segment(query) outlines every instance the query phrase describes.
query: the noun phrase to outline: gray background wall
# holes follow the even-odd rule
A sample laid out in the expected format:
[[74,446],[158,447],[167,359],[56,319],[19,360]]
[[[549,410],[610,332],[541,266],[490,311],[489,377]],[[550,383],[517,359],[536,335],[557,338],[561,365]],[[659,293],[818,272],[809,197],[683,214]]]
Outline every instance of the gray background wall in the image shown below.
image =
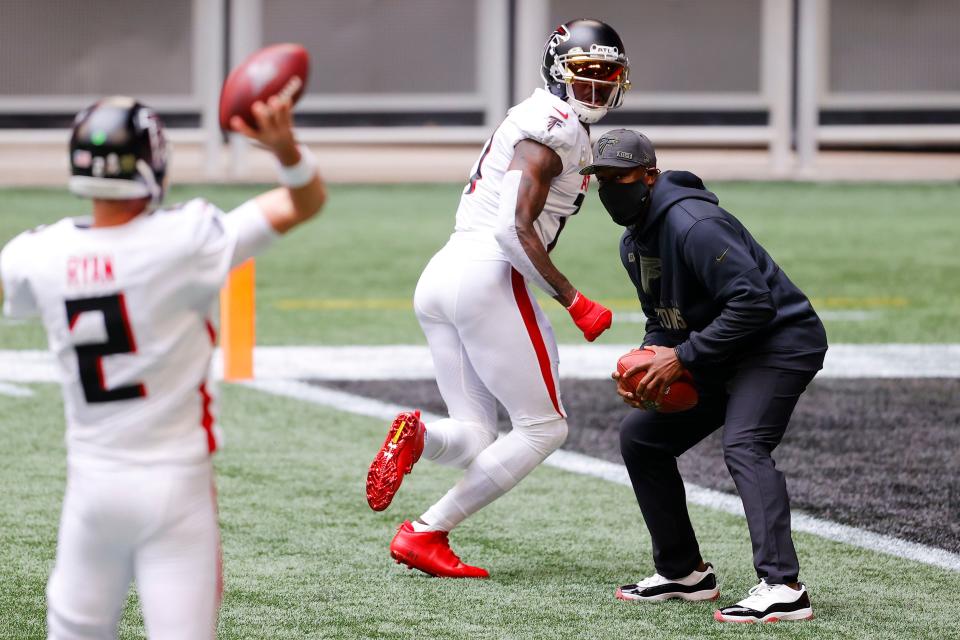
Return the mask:
[[[489,115],[502,109],[482,100],[485,89],[502,81],[505,87],[518,69],[510,57],[493,69],[487,59],[489,34],[480,34],[483,12],[496,3],[509,8],[493,27],[507,44],[507,35],[520,29],[508,19],[537,4],[550,25],[588,13],[612,23],[620,30],[633,65],[631,99],[687,94],[728,95],[758,96],[751,108],[763,107],[764,13],[784,2],[792,16],[797,0],[592,0],[588,5],[579,0],[163,0],[0,0],[0,114],[48,112],[60,103],[64,114],[76,109],[79,101],[114,93],[170,97],[170,105],[198,113],[209,98],[204,87],[211,72],[197,72],[208,60],[196,48],[213,38],[224,51],[229,44],[227,12],[254,6],[259,42],[300,41],[313,53],[309,95],[331,97],[359,95],[411,97],[398,110],[430,109],[426,96],[474,96],[464,109]],[[815,0],[823,4],[821,98],[824,105],[842,109],[877,108],[876,96],[897,97],[894,107],[950,106],[960,112],[960,0]],[[207,25],[197,18],[222,11],[224,18]],[[695,108],[709,110],[715,106],[709,97],[697,98]],[[314,101],[305,111],[334,109]],[[657,104],[661,110],[672,108],[669,101]],[[216,68],[212,77],[222,78],[223,68]]]
[[146,0],[0,0],[0,95],[59,95],[131,93],[170,94],[186,95],[192,93],[192,0],[165,0],[161,3]]

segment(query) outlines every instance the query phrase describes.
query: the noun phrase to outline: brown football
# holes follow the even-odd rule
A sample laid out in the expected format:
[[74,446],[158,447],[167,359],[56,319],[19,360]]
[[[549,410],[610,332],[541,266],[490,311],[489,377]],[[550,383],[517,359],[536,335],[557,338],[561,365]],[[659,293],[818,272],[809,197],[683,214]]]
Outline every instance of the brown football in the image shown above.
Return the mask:
[[[650,401],[644,402],[647,408],[663,413],[671,413],[689,410],[698,403],[698,394],[693,384],[693,378],[686,370],[682,377],[669,386],[661,402],[657,403]],[[622,376],[631,368],[654,357],[655,353],[652,349],[642,348],[632,350],[620,357],[617,363],[617,372]],[[621,378],[619,383],[622,388],[635,393],[638,385],[646,372],[641,372],[629,378]]]
[[220,127],[225,131],[231,130],[229,123],[232,116],[239,115],[250,127],[257,128],[250,110],[255,101],[265,101],[273,95],[289,96],[294,105],[305,91],[309,68],[309,54],[302,45],[291,43],[270,45],[254,53],[233,69],[225,81],[221,91],[219,106]]

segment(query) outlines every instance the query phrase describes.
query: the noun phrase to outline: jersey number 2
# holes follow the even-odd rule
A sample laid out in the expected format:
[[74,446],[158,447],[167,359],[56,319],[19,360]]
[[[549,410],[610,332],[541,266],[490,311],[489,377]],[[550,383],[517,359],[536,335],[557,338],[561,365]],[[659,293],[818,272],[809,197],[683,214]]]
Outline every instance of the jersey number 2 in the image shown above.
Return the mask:
[[99,312],[103,315],[107,338],[105,342],[75,346],[81,382],[87,402],[93,404],[146,397],[146,390],[143,384],[138,383],[107,390],[101,362],[104,356],[136,352],[136,343],[128,319],[123,293],[107,296],[78,299],[66,301],[67,318],[71,331],[80,316],[88,312]]

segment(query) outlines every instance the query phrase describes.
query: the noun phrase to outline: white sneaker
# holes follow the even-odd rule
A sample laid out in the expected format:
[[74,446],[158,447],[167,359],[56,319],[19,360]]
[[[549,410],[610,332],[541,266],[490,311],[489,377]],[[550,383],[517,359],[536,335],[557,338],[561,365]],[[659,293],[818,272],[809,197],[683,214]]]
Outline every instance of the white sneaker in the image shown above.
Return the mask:
[[750,589],[748,597],[735,605],[715,611],[714,618],[721,622],[774,622],[784,620],[809,620],[813,618],[811,605],[805,585],[801,584],[799,590],[795,590],[788,586],[781,584],[771,585],[762,580],[759,584]]
[[637,583],[618,587],[616,594],[617,599],[632,601],[659,601],[677,598],[689,601],[716,600],[719,596],[719,590],[713,566],[708,563],[705,571],[694,571],[687,576],[679,579],[668,579],[657,573]]

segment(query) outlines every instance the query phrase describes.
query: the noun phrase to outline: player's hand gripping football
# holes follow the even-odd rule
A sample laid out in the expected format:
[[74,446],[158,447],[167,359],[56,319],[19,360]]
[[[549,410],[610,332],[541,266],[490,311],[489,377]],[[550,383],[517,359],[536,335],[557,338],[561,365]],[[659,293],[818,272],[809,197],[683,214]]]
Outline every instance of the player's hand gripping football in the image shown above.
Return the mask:
[[[681,378],[686,371],[676,354],[673,348],[658,346],[646,346],[645,348],[656,352],[654,357],[627,370],[622,376],[618,373],[614,372],[611,377],[618,382],[617,392],[626,403],[634,408],[643,409],[648,407],[643,403],[662,402],[664,394],[671,384]],[[628,379],[641,372],[646,372],[638,384],[635,394],[627,389],[620,383],[621,379]]]
[[577,327],[581,329],[587,341],[592,342],[607,329],[611,327],[613,315],[611,311],[602,305],[589,299],[581,293],[577,292],[572,303],[567,309]]
[[258,128],[253,129],[240,116],[233,116],[230,120],[231,128],[272,151],[284,166],[294,166],[300,159],[293,128],[292,103],[289,97],[271,96],[266,103],[257,100],[250,108]]

